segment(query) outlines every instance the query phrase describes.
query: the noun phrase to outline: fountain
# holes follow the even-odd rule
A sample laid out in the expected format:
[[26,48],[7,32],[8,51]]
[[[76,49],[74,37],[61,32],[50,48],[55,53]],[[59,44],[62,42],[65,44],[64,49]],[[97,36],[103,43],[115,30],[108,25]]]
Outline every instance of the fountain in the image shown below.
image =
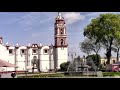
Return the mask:
[[[93,61],[91,57],[90,57],[85,60],[84,58],[84,60],[80,58],[77,58],[72,61],[70,61],[67,71],[66,73],[65,71],[65,75],[76,76],[90,76],[90,75],[94,76],[98,76],[97,73],[98,75],[97,71],[98,73],[97,68],[97,67]],[[100,72],[99,73],[100,75]]]

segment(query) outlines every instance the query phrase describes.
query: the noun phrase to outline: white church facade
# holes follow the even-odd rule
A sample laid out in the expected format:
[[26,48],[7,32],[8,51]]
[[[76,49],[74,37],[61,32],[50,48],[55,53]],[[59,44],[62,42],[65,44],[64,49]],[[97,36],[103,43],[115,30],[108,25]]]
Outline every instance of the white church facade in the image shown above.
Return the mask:
[[38,66],[38,70],[44,72],[48,71],[49,70],[54,69],[52,70],[58,69],[60,68],[60,64],[64,62],[67,62],[68,58],[68,53],[67,46],[68,48],[67,37],[66,28],[66,24],[64,19],[60,13],[57,14],[59,15],[55,18],[54,31],[54,45],[43,46],[42,44],[38,44],[34,43],[30,45],[31,44],[29,44],[25,46],[21,46],[18,44],[17,44],[14,46],[9,45],[9,43],[4,44],[3,39],[3,37],[0,37],[0,59],[16,65],[17,66],[18,66],[17,68],[13,67],[15,68],[11,67],[7,68],[7,71],[24,71],[28,70],[33,66],[32,63],[33,58],[36,58]]

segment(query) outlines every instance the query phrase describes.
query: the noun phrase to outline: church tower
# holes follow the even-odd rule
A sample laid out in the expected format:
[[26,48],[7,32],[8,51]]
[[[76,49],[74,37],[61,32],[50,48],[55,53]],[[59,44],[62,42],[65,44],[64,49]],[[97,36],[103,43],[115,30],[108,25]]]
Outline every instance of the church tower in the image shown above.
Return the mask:
[[67,62],[68,56],[67,45],[68,47],[67,39],[66,28],[66,24],[64,19],[61,14],[62,13],[58,13],[58,15],[55,19],[55,25],[54,29],[55,27],[54,39],[55,43],[54,44],[54,51],[55,49],[54,53],[55,51],[54,55],[55,53],[54,59],[54,63],[55,61],[54,65],[56,65],[53,67],[58,68],[60,68],[60,64],[64,62]]

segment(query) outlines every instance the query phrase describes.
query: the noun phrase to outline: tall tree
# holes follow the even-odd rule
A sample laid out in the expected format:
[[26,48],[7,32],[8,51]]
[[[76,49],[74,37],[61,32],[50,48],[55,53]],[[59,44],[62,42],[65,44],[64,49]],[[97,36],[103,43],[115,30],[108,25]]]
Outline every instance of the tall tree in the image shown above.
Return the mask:
[[94,39],[87,39],[89,38],[85,39],[81,44],[80,42],[80,48],[83,52],[87,53],[88,52],[94,51],[96,55],[97,54],[98,54],[99,51],[102,46],[100,42],[98,42]]
[[80,47],[81,51],[87,54],[88,55],[92,52],[92,48],[91,43],[88,39],[85,39],[84,41],[80,43]]
[[112,50],[117,53],[117,61],[119,61],[119,56],[120,44],[120,39],[116,39],[116,41],[115,39],[113,45]]
[[101,58],[99,54],[95,55],[97,54],[93,55],[95,54],[92,55],[88,55],[86,58],[86,59],[90,57],[91,57],[96,66],[99,67],[100,63],[101,63],[100,60]]
[[81,44],[81,49],[83,52],[83,49],[85,53],[85,50],[91,52],[91,51],[95,52],[95,53],[97,57],[96,56],[96,61],[99,59],[98,54],[98,53],[100,50],[102,46],[101,43],[96,41],[96,39],[92,38],[94,39],[88,39],[88,38],[84,40]]
[[113,14],[107,13],[109,14],[102,14],[98,17],[96,19],[92,19],[91,23],[84,29],[84,36],[85,36],[90,39],[93,38],[95,38],[97,42],[101,42],[102,44],[106,49],[107,64],[111,63],[110,62],[111,54],[111,50],[113,43],[114,39],[119,38],[120,38],[120,15],[118,14]]

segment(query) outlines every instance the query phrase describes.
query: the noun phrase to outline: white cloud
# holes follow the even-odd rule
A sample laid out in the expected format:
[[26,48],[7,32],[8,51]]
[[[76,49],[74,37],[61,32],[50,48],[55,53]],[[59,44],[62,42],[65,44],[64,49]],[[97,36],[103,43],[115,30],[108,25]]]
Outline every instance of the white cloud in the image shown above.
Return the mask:
[[116,12],[91,12],[93,13],[89,13],[85,14],[85,16],[94,17],[95,16],[99,16],[101,14],[114,13]]
[[84,19],[85,17],[78,12],[66,12],[68,13],[63,13],[63,17],[65,18],[67,24],[72,24],[76,22]]
[[83,16],[88,17],[89,17],[88,21],[90,21],[94,18],[98,17],[100,14],[104,14],[111,13],[118,14],[118,12],[91,12],[93,13],[88,13]]
[[[48,21],[53,18],[47,17],[49,18],[46,18],[42,19],[44,18],[42,18],[44,13],[38,12],[31,12],[21,17],[19,24],[20,22],[20,24],[31,25],[34,23],[38,22],[39,23],[43,23]],[[44,16],[45,16],[45,15],[44,14]]]
[[50,13],[52,12],[48,13],[50,12],[31,12],[29,13],[28,13],[23,16],[19,18],[18,22],[20,26],[24,28],[24,32],[25,31],[31,30],[30,29],[35,27],[36,26],[40,26],[38,25],[44,24],[49,22],[55,18],[55,13]]

